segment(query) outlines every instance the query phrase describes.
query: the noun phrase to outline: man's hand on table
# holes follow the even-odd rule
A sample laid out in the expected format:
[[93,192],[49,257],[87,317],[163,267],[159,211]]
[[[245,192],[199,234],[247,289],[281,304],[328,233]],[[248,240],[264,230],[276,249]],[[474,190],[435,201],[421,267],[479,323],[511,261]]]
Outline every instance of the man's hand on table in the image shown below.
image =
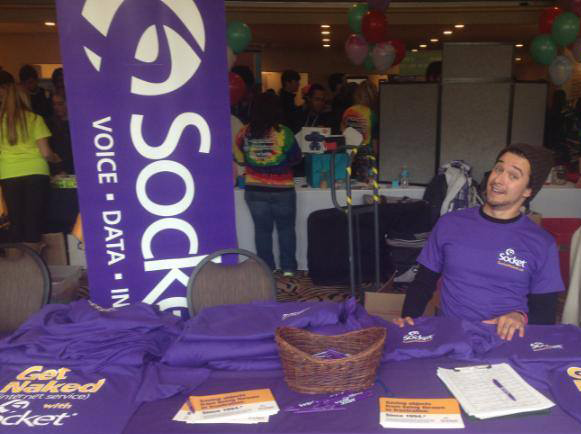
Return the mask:
[[482,321],[483,323],[490,324],[496,324],[497,333],[501,339],[511,341],[514,335],[517,330],[520,337],[524,337],[525,333],[526,318],[521,312],[511,312],[489,320]]
[[413,326],[414,325],[414,321],[412,317],[407,316],[405,317],[400,317],[392,319],[392,322],[400,327],[404,327],[405,324]]

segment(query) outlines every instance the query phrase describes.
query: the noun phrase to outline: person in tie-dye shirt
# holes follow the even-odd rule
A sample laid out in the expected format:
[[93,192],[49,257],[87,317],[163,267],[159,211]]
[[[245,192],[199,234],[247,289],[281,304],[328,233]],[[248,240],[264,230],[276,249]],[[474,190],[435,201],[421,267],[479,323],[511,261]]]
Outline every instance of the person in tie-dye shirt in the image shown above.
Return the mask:
[[372,83],[368,79],[358,85],[354,95],[354,105],[346,109],[342,117],[341,132],[350,126],[362,134],[363,140],[358,154],[353,163],[353,173],[358,179],[367,180],[370,165],[368,159],[364,156],[371,153],[377,156],[378,140],[378,125],[377,116],[375,110],[377,103],[377,91]]
[[278,232],[280,259],[280,265],[285,275],[293,275],[297,270],[295,221],[296,215],[296,197],[292,167],[301,160],[301,152],[291,130],[287,127],[281,124],[282,112],[278,97],[269,93],[264,93],[257,96],[251,110],[250,123],[241,129],[234,144],[234,157],[236,162],[245,167],[245,199],[254,222],[255,230],[255,242],[257,254],[274,270],[275,266],[272,244],[272,234],[275,223]]

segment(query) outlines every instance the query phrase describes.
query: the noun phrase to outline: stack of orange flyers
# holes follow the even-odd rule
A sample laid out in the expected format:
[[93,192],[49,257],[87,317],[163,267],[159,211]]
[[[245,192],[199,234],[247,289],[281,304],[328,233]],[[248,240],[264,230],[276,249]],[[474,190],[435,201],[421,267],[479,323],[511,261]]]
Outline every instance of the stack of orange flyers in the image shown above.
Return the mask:
[[230,423],[251,424],[264,422],[268,422],[270,416],[279,412],[279,408],[270,389],[256,389],[251,390],[212,395],[200,396],[190,396],[175,416],[173,420],[189,423]]

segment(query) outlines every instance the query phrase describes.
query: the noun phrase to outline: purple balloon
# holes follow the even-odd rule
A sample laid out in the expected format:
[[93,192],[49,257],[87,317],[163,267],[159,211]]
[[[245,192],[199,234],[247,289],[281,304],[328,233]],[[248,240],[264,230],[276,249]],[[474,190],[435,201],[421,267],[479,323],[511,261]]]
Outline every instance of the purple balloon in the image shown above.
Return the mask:
[[365,60],[368,53],[369,49],[367,42],[362,35],[352,34],[348,38],[345,44],[345,49],[347,56],[350,61],[356,65],[361,65]]
[[368,0],[368,5],[370,10],[378,10],[382,12],[384,12],[387,8],[389,6],[390,0]]

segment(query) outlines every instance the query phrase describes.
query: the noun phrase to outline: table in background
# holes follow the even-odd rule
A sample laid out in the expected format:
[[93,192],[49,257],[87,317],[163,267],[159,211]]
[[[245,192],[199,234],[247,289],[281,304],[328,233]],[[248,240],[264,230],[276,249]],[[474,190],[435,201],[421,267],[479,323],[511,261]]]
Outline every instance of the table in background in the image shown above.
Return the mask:
[[[355,434],[388,433],[406,434],[424,432],[430,430],[383,429],[379,423],[379,396],[388,396],[383,388],[376,384],[373,389],[376,396],[349,404],[344,411],[295,414],[282,411],[271,417],[269,422],[255,425],[223,424],[188,424],[171,420],[185,400],[186,396],[178,396],[160,401],[143,404],[125,428],[124,434],[163,434],[210,433],[234,434],[252,432],[284,434],[324,434],[328,433]],[[436,372],[438,367],[452,368],[471,364],[445,358],[435,359],[428,358],[383,364],[380,369],[379,376],[387,388],[396,398],[450,398],[451,394],[437,377]],[[472,419],[463,414],[466,430],[433,430],[438,433],[495,433],[548,433],[571,434],[581,432],[581,425],[555,405],[548,414],[523,415],[484,420]],[[270,387],[280,408],[311,399],[311,395],[300,394],[289,390],[279,372],[215,372],[209,379],[195,390],[195,395],[205,395]],[[550,394],[544,391],[551,400]]]
[[[296,254],[299,270],[308,270],[307,253],[308,244],[307,229],[307,218],[314,211],[333,207],[330,189],[304,188],[298,186],[297,190],[297,210],[296,225],[297,245]],[[534,199],[530,208],[546,217],[566,217],[581,218],[581,189],[558,186],[545,186]],[[244,190],[235,189],[236,223],[238,242],[240,248],[256,252],[254,240],[254,225],[249,211],[244,199]],[[380,189],[380,195],[395,197],[408,197],[416,199],[422,198],[424,191],[424,187],[412,186],[408,188],[390,188],[384,187]],[[354,205],[363,204],[363,196],[371,194],[372,190],[356,189],[352,195]],[[337,195],[340,206],[345,204],[345,190],[339,190]],[[278,243],[275,229],[274,234],[274,251],[275,259],[278,263]]]
[[[296,190],[297,194],[297,214],[295,223],[297,239],[296,256],[299,270],[308,270],[307,253],[308,244],[307,229],[307,219],[312,212],[323,209],[333,208],[331,190],[298,186]],[[240,248],[256,252],[254,238],[254,225],[248,208],[244,198],[244,190],[235,189],[236,224],[239,249]],[[398,197],[408,197],[416,199],[421,199],[424,189],[423,187],[411,187],[407,188],[380,188],[380,194],[385,196]],[[352,190],[353,205],[360,205],[364,203],[364,196],[372,194],[372,190],[366,189]],[[345,190],[337,190],[337,200],[340,205],[345,205]],[[275,260],[278,264],[278,239],[275,229],[274,234],[274,252]]]

